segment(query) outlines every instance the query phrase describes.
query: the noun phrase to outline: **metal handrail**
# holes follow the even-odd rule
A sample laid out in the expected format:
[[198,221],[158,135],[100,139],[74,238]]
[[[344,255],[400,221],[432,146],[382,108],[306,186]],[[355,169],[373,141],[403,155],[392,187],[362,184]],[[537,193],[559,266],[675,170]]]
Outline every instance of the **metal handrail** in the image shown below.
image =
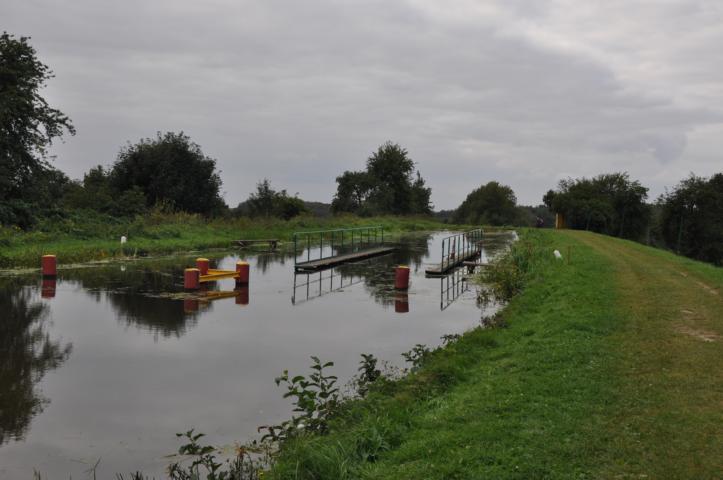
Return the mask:
[[481,229],[475,229],[469,231],[449,236],[442,239],[442,244],[441,271],[444,271],[450,267],[450,265],[457,263],[457,257],[462,256],[467,257],[479,250],[479,245],[482,240],[483,233]]
[[[293,233],[294,255],[294,266],[298,265],[299,261],[299,247],[302,247],[301,254],[305,245],[307,252],[306,263],[312,260],[311,253],[312,249],[318,248],[319,252],[318,258],[315,256],[313,260],[320,260],[337,256],[337,252],[343,252],[346,245],[353,252],[358,250],[360,246],[370,246],[372,243],[372,236],[374,245],[384,245],[384,233],[383,226],[378,226],[359,227],[355,227],[343,229],[337,229],[295,232]],[[330,247],[331,254],[324,256],[324,246]],[[325,246],[325,236],[329,241]],[[299,246],[299,240],[303,242]],[[354,235],[358,232],[358,236]],[[345,245],[345,238],[347,241]]]

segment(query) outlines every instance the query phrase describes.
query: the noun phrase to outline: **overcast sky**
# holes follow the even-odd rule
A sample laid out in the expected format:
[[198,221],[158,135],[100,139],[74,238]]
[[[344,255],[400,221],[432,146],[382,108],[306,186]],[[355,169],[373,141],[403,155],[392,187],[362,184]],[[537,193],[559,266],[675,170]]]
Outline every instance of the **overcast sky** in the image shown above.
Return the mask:
[[219,163],[226,200],[232,206],[246,198],[260,178],[269,177],[274,188],[284,188],[309,200],[330,201],[335,190],[335,177],[345,170],[362,169],[369,154],[388,139],[405,147],[432,189],[435,208],[455,208],[473,188],[494,179],[511,186],[522,204],[534,204],[561,179],[624,170],[650,188],[651,199],[692,172],[707,176],[723,169],[723,1],[518,1],[366,1],[232,0],[195,1],[1,0],[0,29],[19,36],[30,36],[39,56],[56,74],[44,95],[72,119],[79,133],[54,148],[56,166],[78,179],[90,166],[111,164],[122,146],[161,131],[184,131]]

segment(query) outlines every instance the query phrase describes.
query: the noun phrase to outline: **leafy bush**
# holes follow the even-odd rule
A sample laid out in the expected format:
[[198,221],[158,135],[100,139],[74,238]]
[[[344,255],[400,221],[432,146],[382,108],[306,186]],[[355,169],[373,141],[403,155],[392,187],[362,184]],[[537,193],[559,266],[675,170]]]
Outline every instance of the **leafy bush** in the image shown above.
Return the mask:
[[285,384],[287,391],[283,398],[292,398],[294,407],[293,411],[299,414],[278,425],[266,426],[259,428],[267,431],[262,440],[282,441],[304,432],[318,433],[322,434],[327,432],[329,419],[336,413],[340,402],[339,390],[336,386],[337,377],[332,375],[326,375],[324,369],[333,366],[333,362],[322,363],[318,357],[312,356],[312,373],[307,377],[301,374],[290,378],[287,370],[280,376],[275,379],[277,385]]

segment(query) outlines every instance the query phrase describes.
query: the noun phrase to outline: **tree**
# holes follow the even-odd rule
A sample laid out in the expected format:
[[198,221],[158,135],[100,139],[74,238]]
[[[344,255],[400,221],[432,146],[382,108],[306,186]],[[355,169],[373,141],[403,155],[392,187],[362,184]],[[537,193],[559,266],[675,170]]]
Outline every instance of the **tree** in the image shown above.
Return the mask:
[[178,133],[168,132],[162,135],[160,131],[154,139],[147,138],[122,149],[110,173],[110,185],[116,192],[124,192],[137,187],[144,194],[149,208],[160,203],[177,210],[208,215],[218,213],[227,207],[220,196],[221,179],[215,169],[216,161],[204,155],[199,145],[195,144],[182,132]]
[[372,189],[373,181],[372,177],[366,172],[350,171],[345,171],[342,175],[336,178],[337,186],[337,192],[332,202],[332,209],[335,213],[344,212],[351,212],[360,213],[366,204]]
[[65,131],[73,135],[75,131],[70,119],[59,110],[51,107],[39,93],[53,75],[52,71],[37,58],[35,49],[28,43],[29,37],[15,38],[4,31],[0,38],[0,224],[16,224],[26,229],[33,224],[38,203],[35,198],[40,186],[36,181],[42,177],[47,180],[49,166],[47,152],[54,139],[62,136]]
[[367,159],[365,171],[347,171],[337,178],[337,192],[332,203],[332,209],[335,213],[350,212],[364,215],[383,214],[431,214],[430,196],[431,198],[431,189],[427,187],[418,171],[414,180],[414,162],[409,158],[407,150],[396,144],[388,141],[383,144]]
[[454,223],[483,224],[498,226],[515,224],[518,214],[516,207],[516,197],[513,190],[509,186],[503,185],[495,181],[491,181],[472,191],[457,209],[453,217]]
[[590,179],[585,178],[560,180],[557,191],[549,190],[542,200],[553,212],[562,214],[568,227],[576,229],[582,229],[619,237],[638,240],[642,238],[648,228],[650,216],[650,207],[645,203],[648,189],[636,181],[631,181],[627,173],[600,174]]
[[273,217],[280,218],[287,220],[304,213],[308,213],[308,209],[302,200],[295,196],[289,196],[285,190],[277,191],[273,190],[268,179],[265,179],[257,184],[257,191],[251,194],[247,200],[239,205],[236,209],[238,213],[247,215],[253,217]]
[[411,187],[411,210],[413,213],[424,214],[432,214],[431,193],[431,188],[427,187],[425,182],[418,170],[416,173],[416,179]]
[[723,173],[718,173],[708,179],[693,175],[682,181],[671,191],[667,192],[658,199],[660,210],[660,232],[666,245],[680,254],[719,265],[723,264]]
[[86,209],[121,217],[126,216],[131,217],[146,212],[146,198],[140,188],[136,186],[124,191],[115,191],[112,187],[110,181],[110,172],[99,165],[90,169],[84,176],[83,181],[72,181],[66,188],[64,199],[65,206],[72,209]]
[[548,228],[555,226],[555,219],[554,215],[544,203],[543,205],[531,206],[517,206],[517,217],[514,224],[520,226],[533,227],[540,226]]

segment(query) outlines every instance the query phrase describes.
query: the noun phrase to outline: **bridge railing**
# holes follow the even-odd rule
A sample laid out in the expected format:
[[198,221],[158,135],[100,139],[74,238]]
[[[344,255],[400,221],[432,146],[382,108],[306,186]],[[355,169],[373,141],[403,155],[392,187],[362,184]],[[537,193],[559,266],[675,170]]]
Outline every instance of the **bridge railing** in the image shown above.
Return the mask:
[[480,244],[482,240],[482,229],[475,229],[466,232],[453,235],[446,237],[442,240],[442,250],[441,271],[445,271],[451,266],[456,265],[459,261],[460,257],[467,258],[480,249]]
[[294,262],[295,266],[301,263],[330,258],[346,254],[357,252],[385,244],[383,226],[369,226],[352,228],[297,232],[293,233],[294,255]]

